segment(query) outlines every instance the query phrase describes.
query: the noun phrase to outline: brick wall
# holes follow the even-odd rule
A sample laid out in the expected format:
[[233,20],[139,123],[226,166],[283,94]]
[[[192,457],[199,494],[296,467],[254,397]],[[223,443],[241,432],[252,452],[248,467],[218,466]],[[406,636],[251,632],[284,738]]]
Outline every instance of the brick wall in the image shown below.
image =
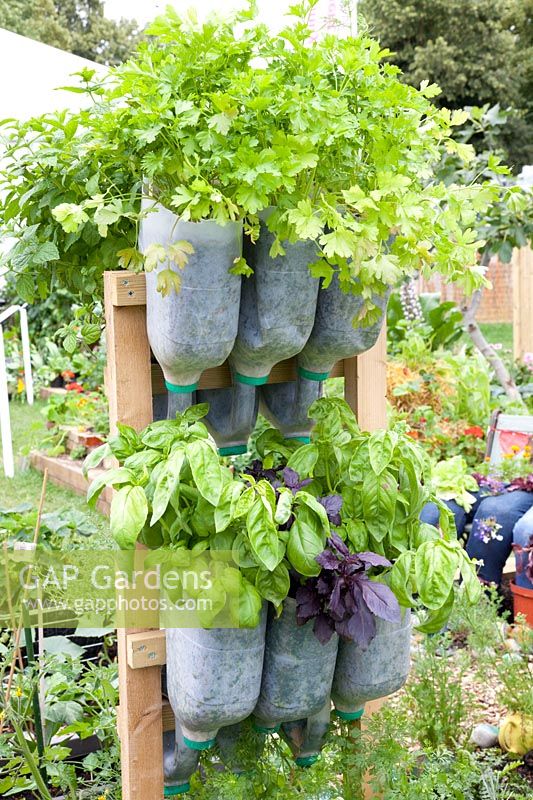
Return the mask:
[[[494,256],[488,267],[487,276],[492,283],[492,289],[484,291],[482,300],[477,317],[478,322],[513,322],[513,289],[511,264],[503,264]],[[442,300],[452,300],[460,306],[464,295],[456,284],[445,284],[439,275],[427,281],[420,280],[419,288],[420,292],[439,292]]]

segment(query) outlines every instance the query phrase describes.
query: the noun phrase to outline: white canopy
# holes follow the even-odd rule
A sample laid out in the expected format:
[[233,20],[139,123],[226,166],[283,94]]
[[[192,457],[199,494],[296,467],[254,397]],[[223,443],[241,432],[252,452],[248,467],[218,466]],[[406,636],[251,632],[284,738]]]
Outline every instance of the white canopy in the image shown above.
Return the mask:
[[60,90],[56,87],[75,85],[80,81],[71,75],[86,66],[105,72],[105,67],[72,54],[0,28],[0,119],[12,118],[25,119],[48,112],[68,108],[76,110],[88,103],[85,95]]

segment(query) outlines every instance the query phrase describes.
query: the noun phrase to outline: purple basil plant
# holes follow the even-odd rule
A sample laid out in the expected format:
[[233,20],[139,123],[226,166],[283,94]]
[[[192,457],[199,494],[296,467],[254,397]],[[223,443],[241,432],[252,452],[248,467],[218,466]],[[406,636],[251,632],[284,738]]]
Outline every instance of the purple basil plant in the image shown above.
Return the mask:
[[351,554],[343,540],[334,532],[328,540],[328,547],[316,559],[323,569],[319,577],[307,579],[306,584],[296,589],[297,624],[302,626],[314,618],[313,630],[320,642],[325,644],[336,631],[343,639],[355,641],[365,649],[376,635],[376,616],[393,623],[401,622],[401,610],[395,595],[387,585],[370,580],[367,572],[373,567],[388,567],[392,564],[380,555],[370,552]]

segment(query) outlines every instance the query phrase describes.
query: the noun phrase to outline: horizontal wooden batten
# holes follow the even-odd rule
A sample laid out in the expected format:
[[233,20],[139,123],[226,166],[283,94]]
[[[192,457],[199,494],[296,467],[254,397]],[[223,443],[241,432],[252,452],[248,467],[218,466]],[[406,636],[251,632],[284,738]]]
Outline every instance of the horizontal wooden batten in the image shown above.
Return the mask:
[[[199,382],[198,389],[207,389],[226,388],[232,385],[229,365],[226,361],[223,365],[206,370],[202,375]],[[296,380],[296,359],[291,359],[279,363],[273,367],[269,377],[268,383],[272,384]],[[160,395],[166,392],[163,374],[160,365],[154,362],[151,366],[152,384],[152,395]],[[336,364],[331,373],[331,377],[344,377],[344,361]]]

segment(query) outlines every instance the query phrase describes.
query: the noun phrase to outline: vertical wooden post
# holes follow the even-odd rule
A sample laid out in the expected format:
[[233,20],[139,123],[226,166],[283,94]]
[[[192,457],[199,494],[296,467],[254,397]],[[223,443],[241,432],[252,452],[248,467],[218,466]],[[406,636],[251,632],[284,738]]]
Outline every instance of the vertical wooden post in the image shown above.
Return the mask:
[[513,350],[515,359],[522,359],[525,353],[533,352],[533,250],[529,246],[514,250],[512,259],[513,281]]
[[386,393],[387,389],[386,368],[386,325],[384,325],[376,344],[370,350],[356,358],[344,360],[345,392],[345,398],[355,412],[360,427],[365,430],[373,431],[387,426],[387,414]]
[[[161,683],[161,670],[159,666],[136,670],[129,668],[127,653],[127,634],[133,632],[121,628],[117,631],[118,639],[119,691],[120,704],[118,725],[121,742],[122,800],[158,800],[163,797],[162,706]],[[144,301],[137,305],[118,305],[116,295],[116,273],[104,273],[107,354],[106,389],[109,405],[111,430],[115,432],[118,421],[140,430],[152,421],[152,407],[150,350],[147,337]]]

